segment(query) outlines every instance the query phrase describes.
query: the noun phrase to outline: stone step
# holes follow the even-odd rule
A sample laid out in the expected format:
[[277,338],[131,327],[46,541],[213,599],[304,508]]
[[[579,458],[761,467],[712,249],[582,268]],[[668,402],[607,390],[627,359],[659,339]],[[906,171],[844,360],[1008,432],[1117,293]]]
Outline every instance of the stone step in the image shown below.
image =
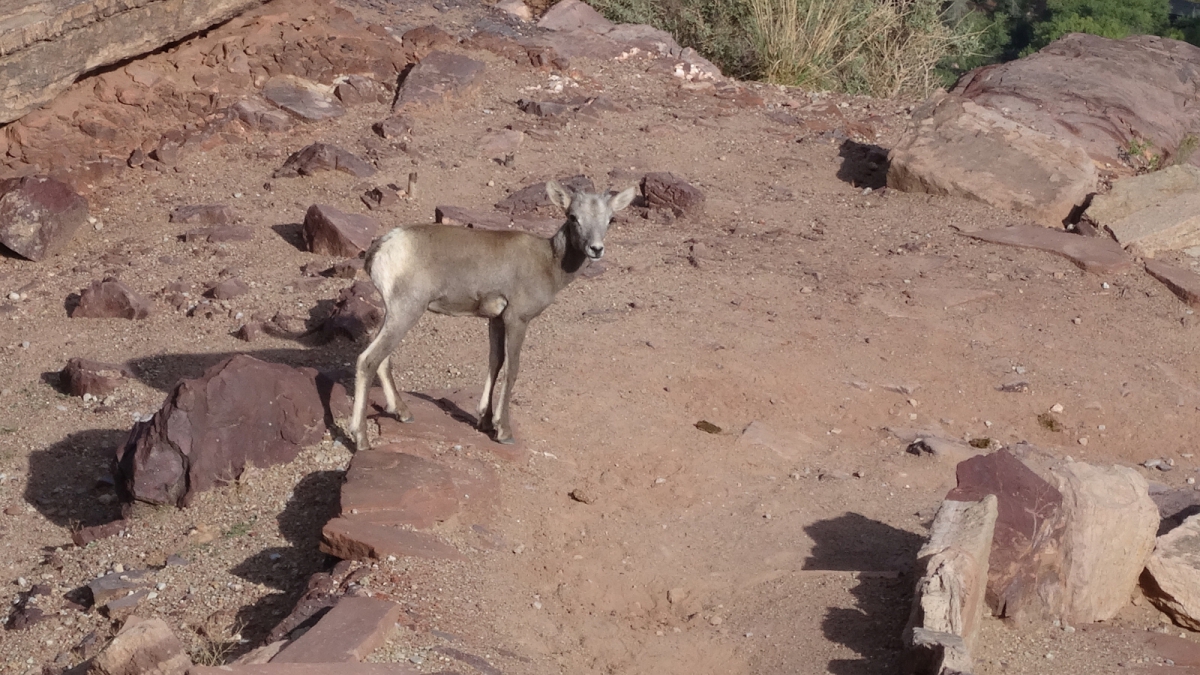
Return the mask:
[[271,659],[270,663],[307,663],[352,662],[361,661],[382,644],[394,628],[402,607],[394,602],[374,598],[343,596],[331,610],[323,616],[317,624]]

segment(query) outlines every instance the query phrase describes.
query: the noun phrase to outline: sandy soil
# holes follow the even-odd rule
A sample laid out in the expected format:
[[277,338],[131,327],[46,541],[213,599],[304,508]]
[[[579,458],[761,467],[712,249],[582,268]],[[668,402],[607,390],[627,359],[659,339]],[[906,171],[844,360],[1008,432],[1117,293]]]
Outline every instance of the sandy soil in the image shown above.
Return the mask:
[[[630,62],[578,62],[568,94],[602,94],[631,109],[591,122],[545,123],[516,109],[517,98],[550,97],[550,75],[480,55],[488,61],[487,86],[454,105],[420,114],[407,151],[372,136],[370,124],[387,116],[385,105],[364,104],[337,121],[305,125],[283,137],[258,135],[183,159],[179,172],[126,171],[88,195],[99,226],[82,231],[66,254],[40,264],[0,257],[0,291],[25,294],[0,321],[0,576],[10,602],[34,583],[51,584],[50,618],[26,630],[0,633],[0,673],[30,673],[80,662],[75,646],[93,630],[101,641],[115,630],[108,618],[68,607],[64,598],[118,563],[127,569],[164,564],[173,553],[190,562],[156,573],[161,587],[140,613],[165,617],[200,661],[221,662],[249,649],[290,609],[309,575],[332,564],[315,548],[321,524],[337,510],[337,489],[351,453],[331,437],[289,466],[250,471],[238,484],[207,493],[188,509],[143,509],[126,535],[75,549],[69,528],[111,520],[118,510],[105,477],[113,450],[137,416],[156,410],[169,388],[232,353],[321,368],[349,366],[363,345],[236,340],[236,313],[307,316],[349,282],[300,274],[317,257],[298,248],[298,224],[312,202],[363,213],[364,181],[333,171],[309,178],[271,179],[287,154],[318,140],[378,158],[377,185],[420,172],[419,197],[374,215],[392,224],[431,221],[436,204],[483,208],[532,182],[579,173],[620,189],[648,171],[674,171],[702,189],[709,199],[703,216],[676,219],[636,209],[620,218],[609,235],[606,273],[576,282],[531,326],[512,413],[529,455],[516,462],[497,461],[503,499],[490,524],[496,546],[473,550],[469,563],[379,562],[363,584],[405,603],[413,628],[400,628],[370,660],[405,660],[424,671],[473,670],[436,649],[448,646],[481,656],[506,673],[896,673],[913,584],[912,560],[953,477],[953,463],[909,455],[891,429],[939,429],[948,437],[1032,443],[1052,455],[1131,465],[1155,457],[1175,459],[1177,470],[1146,476],[1177,487],[1194,475],[1200,376],[1195,318],[1174,296],[1141,271],[1107,277],[1086,274],[1062,258],[967,240],[958,231],[1017,224],[1018,218],[977,203],[876,190],[841,139],[769,119],[773,109],[819,123],[835,116],[804,107],[832,101],[849,121],[865,121],[885,148],[904,128],[906,104],[757,86],[768,108],[741,108]],[[1076,627],[985,625],[979,673],[1112,672],[1154,657],[1143,644],[1146,630],[1167,630],[1154,610],[1132,604],[1112,623]],[[486,323],[426,315],[394,359],[405,392],[480,387],[486,362]],[[156,299],[154,316],[144,321],[68,319],[63,305],[69,295],[109,274]],[[177,205],[217,202],[232,205],[256,232],[254,242],[185,244],[166,216]],[[132,364],[139,377],[102,406],[61,394],[55,374],[71,356]],[[172,309],[159,292],[180,279],[199,293],[225,269],[256,286],[205,318]],[[433,21],[461,32],[478,10],[344,5],[364,18],[403,28]],[[481,134],[508,125],[533,130],[508,168],[478,154]],[[1061,402],[1064,431],[1045,430],[1036,416]],[[998,391],[1019,372],[1029,391]],[[595,495],[588,505],[567,496],[578,487]],[[713,435],[694,426],[702,419],[722,429]]]

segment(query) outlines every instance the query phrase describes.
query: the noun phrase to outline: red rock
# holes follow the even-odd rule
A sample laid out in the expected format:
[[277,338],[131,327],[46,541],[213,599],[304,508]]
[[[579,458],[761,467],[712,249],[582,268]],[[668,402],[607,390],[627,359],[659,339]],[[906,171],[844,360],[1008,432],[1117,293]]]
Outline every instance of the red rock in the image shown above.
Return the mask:
[[705,194],[680,177],[670,173],[651,173],[646,175],[642,182],[642,192],[649,207],[654,208],[671,210],[676,216],[693,215],[703,212],[705,200]]
[[17,254],[36,262],[63,251],[88,216],[88,204],[86,199],[75,192],[66,184],[46,176],[27,176],[0,181],[0,244]]
[[381,89],[374,81],[361,75],[348,75],[345,80],[337,84],[334,91],[335,95],[344,105],[351,106],[376,101]]
[[1190,271],[1176,267],[1158,260],[1148,260],[1145,264],[1146,271],[1165,285],[1186,304],[1194,308],[1200,309],[1200,275]]
[[[495,208],[507,214],[522,214],[552,205],[546,192],[546,182],[539,182],[525,187],[495,204]],[[595,188],[590,178],[583,174],[564,178],[558,178],[558,182],[564,187],[576,192],[581,191],[594,192]]]
[[345,596],[340,598],[330,611],[323,616],[317,624],[271,659],[271,663],[340,663],[361,661],[382,644],[394,628],[401,612],[401,606],[394,602],[366,597],[353,597]]
[[292,118],[279,109],[270,107],[267,103],[256,99],[245,99],[235,104],[232,108],[238,119],[249,128],[270,132],[280,132],[289,130],[292,125]]
[[364,260],[360,258],[353,258],[335,263],[330,269],[326,271],[325,276],[334,278],[353,279],[364,269]]
[[458,40],[452,35],[436,25],[425,25],[408,30],[401,37],[402,45],[420,55],[426,54],[430,51],[455,44]]
[[348,214],[328,205],[313,204],[308,210],[304,220],[302,234],[306,248],[315,253],[340,257],[354,257],[365,251],[379,234],[379,224],[371,217],[355,214]]
[[371,210],[392,206],[399,203],[400,199],[397,189],[393,189],[389,186],[375,187],[365,192],[361,197],[364,204]]
[[211,287],[206,293],[211,297],[218,300],[226,300],[234,298],[247,293],[250,289],[246,283],[235,277],[220,282]]
[[237,338],[248,342],[252,342],[262,336],[265,332],[265,328],[263,322],[255,321],[249,321],[238,329],[235,334]]
[[151,302],[144,297],[135,293],[118,280],[110,277],[100,281],[96,281],[82,291],[79,303],[70,313],[71,318],[110,318],[143,319],[149,316],[151,309]]
[[176,207],[170,214],[168,222],[177,223],[212,225],[227,225],[240,220],[229,206],[222,204],[199,204]]
[[999,229],[963,233],[970,237],[990,242],[1040,250],[1066,257],[1084,270],[1098,274],[1115,274],[1131,269],[1132,260],[1117,243],[1105,238],[1089,237],[1033,226],[1015,226]]
[[321,171],[338,170],[360,178],[370,177],[377,172],[374,167],[348,151],[335,145],[323,143],[314,143],[290,155],[282,167],[274,172],[273,177],[277,178],[284,177],[309,176]]
[[516,104],[522,111],[539,117],[555,117],[563,115],[574,111],[571,107],[562,103],[519,99]]
[[470,488],[463,489],[459,484],[470,485],[469,477],[456,476],[444,465],[431,460],[392,450],[388,445],[377,449],[357,453],[352,460],[341,493],[341,516],[356,520],[426,529],[455,515],[460,509],[462,500],[469,499]]
[[93,541],[114,536],[118,534],[123,530],[129,529],[130,523],[125,520],[118,520],[100,525],[81,528],[72,532],[71,537],[74,544],[78,547],[82,547]]
[[111,621],[122,621],[128,618],[136,611],[139,606],[148,596],[151,591],[144,588],[110,601],[103,605],[100,609],[103,615]]
[[404,116],[393,116],[381,121],[377,122],[372,125],[372,130],[381,137],[387,139],[400,138],[409,134],[412,132],[412,121],[408,118]]
[[325,430],[325,409],[315,383],[316,371],[263,362],[243,354],[221,361],[198,379],[183,381],[172,390],[162,408],[148,421],[135,424],[123,446],[118,449],[114,474],[121,497],[157,504],[187,505],[195,494],[237,478],[247,466],[266,467],[293,460],[302,448],[319,441]]
[[[1133,138],[1148,140],[1156,149],[1173,151],[1186,134],[1196,132],[1193,83],[1200,80],[1200,48],[1183,42],[1144,34],[1116,40],[1074,32],[1056,41],[1036,53],[1017,60],[977,69],[963,76],[952,91],[991,110],[1005,110],[1005,116],[1030,127],[1082,146],[1095,162],[1119,165],[1118,149],[1126,147]],[[1200,165],[1200,154],[1193,154],[1190,163]]]
[[95,605],[100,606],[125,596],[134,591],[145,588],[150,585],[150,581],[145,579],[148,570],[129,570],[121,573],[113,572],[97,578],[88,584]]
[[401,85],[392,112],[397,112],[414,105],[432,105],[440,103],[448,96],[458,96],[473,85],[486,67],[483,63],[458,54],[434,50],[418,63],[410,72]]
[[371,281],[359,280],[341,291],[336,302],[334,312],[323,322],[320,330],[328,340],[343,336],[355,342],[369,334],[382,323],[384,312],[382,298]]
[[956,488],[947,494],[946,499],[956,501],[976,501],[991,493],[998,498],[998,514],[989,561],[986,601],[995,616],[1026,622],[1059,617],[1063,609],[1063,584],[1064,578],[1062,552],[1065,523],[1061,493],[1005,448],[994,453],[971,458],[958,464]]
[[322,530],[321,551],[347,560],[371,558],[382,559],[392,555],[399,557],[411,556],[431,559],[452,560],[465,560],[464,556],[452,547],[442,542],[432,535],[364,521],[338,517],[329,521]]
[[83,396],[84,394],[103,395],[111,393],[133,374],[127,368],[120,365],[103,363],[75,357],[70,360],[61,372],[61,380],[64,388],[71,396]]

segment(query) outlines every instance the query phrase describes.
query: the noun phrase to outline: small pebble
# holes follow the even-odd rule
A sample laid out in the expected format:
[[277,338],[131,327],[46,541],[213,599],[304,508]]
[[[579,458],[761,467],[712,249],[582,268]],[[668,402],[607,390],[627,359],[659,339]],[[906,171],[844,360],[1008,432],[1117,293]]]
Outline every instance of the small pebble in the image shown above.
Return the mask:
[[126,570],[123,565],[119,563],[113,564],[113,572],[118,574],[122,573]]
[[723,622],[723,618],[717,615],[715,615],[710,618],[709,623],[714,626],[720,626]]
[[1188,477],[1185,482],[1189,485],[1195,485],[1197,480],[1193,477]]
[[1078,443],[1082,446],[1087,446],[1089,441],[1087,437],[1081,437],[1078,439]]
[[8,295],[8,299],[12,301],[16,301],[20,300],[20,294],[16,292],[10,292]]
[[539,601],[535,601],[531,604],[533,608],[538,610],[542,609],[542,603]]
[[1056,403],[1050,408],[1050,412],[1055,413],[1061,413],[1064,411],[1064,407],[1061,403]]

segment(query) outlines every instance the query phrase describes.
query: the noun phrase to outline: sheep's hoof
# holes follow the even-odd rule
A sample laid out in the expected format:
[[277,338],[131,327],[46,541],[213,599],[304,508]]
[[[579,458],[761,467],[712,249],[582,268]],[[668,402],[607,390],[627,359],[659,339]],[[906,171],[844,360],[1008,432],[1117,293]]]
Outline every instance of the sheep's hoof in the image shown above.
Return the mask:
[[393,413],[393,415],[399,422],[404,423],[411,423],[415,421],[414,415],[410,411],[406,410],[398,413]]
[[511,435],[503,436],[497,435],[495,438],[495,442],[500,444],[509,445],[515,444],[515,438]]

